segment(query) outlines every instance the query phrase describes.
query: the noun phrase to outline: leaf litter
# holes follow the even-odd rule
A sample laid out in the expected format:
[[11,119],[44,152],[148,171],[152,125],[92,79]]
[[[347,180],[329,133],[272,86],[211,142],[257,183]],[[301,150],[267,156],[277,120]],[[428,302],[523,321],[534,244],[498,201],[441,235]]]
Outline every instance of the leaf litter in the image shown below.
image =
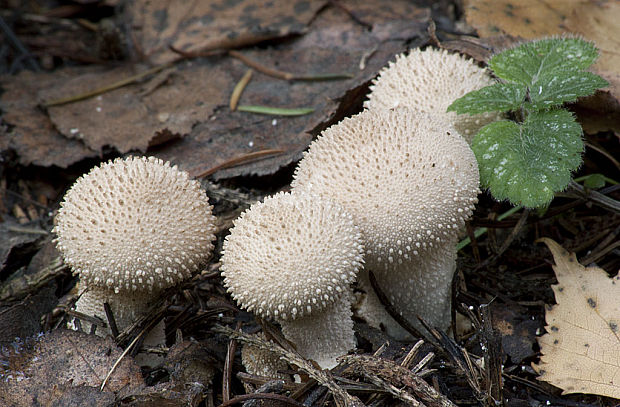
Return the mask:
[[[44,203],[52,209],[70,181],[103,158],[136,151],[171,160],[195,176],[228,181],[203,180],[221,225],[218,242],[241,210],[270,190],[284,187],[288,181],[273,177],[231,178],[251,174],[271,175],[298,159],[312,138],[327,126],[360,109],[369,79],[398,52],[431,42],[485,60],[492,50],[512,43],[508,36],[477,39],[454,30],[451,2],[438,2],[431,9],[437,28],[432,27],[430,6],[403,1],[385,3],[349,0],[312,3],[292,19],[246,11],[252,2],[205,2],[224,7],[208,31],[205,5],[194,2],[166,14],[162,2],[136,2],[146,8],[116,8],[117,18],[130,26],[124,62],[97,60],[98,66],[63,67],[44,73],[23,72],[17,76],[2,77],[0,151],[9,161],[34,171],[23,179],[32,186],[45,171],[60,179]],[[438,346],[396,343],[362,323],[357,324],[359,350],[373,356],[353,357],[326,376],[302,361],[303,368],[329,386],[329,392],[295,367],[295,356],[286,359],[304,382],[272,386],[267,379],[245,374],[233,356],[229,374],[222,372],[228,340],[215,325],[234,326],[240,320],[248,331],[261,329],[246,313],[239,313],[220,285],[217,258],[198,276],[167,298],[165,310],[169,349],[167,361],[158,369],[144,372],[147,386],[140,385],[127,392],[97,391],[98,386],[39,383],[33,389],[0,384],[0,392],[12,392],[28,402],[32,394],[56,398],[59,404],[74,404],[213,405],[222,402],[225,386],[234,402],[245,391],[244,398],[280,396],[314,405],[333,403],[333,395],[354,404],[361,400],[392,406],[395,398],[414,404],[426,393],[425,406],[449,405],[450,401],[495,406],[494,396],[503,395],[506,405],[517,406],[545,403],[584,405],[581,398],[559,397],[557,390],[537,384],[531,363],[536,360],[534,332],[541,329],[543,304],[552,302],[549,286],[553,279],[545,264],[546,253],[530,243],[538,236],[552,236],[571,242],[571,250],[590,253],[608,270],[620,265],[613,255],[620,217],[591,205],[586,195],[567,195],[552,203],[547,213],[525,218],[508,211],[509,207],[481,197],[467,245],[463,247],[456,307],[476,322],[478,305],[492,303],[493,319],[482,318],[457,341],[439,336]],[[22,330],[7,331],[3,344],[10,344],[12,333],[24,338],[41,330],[63,326],[72,295],[70,273],[43,264],[53,264],[52,252],[26,267],[28,260],[0,271],[4,309],[0,307],[0,327],[11,323]],[[267,116],[230,110],[231,93],[250,67],[255,71],[238,99],[239,105],[288,109],[312,108],[315,112],[299,117]],[[618,179],[608,161],[588,151],[582,171]],[[24,249],[37,252],[40,239],[26,240],[9,250],[12,260]],[[10,170],[0,174],[0,185],[14,191],[17,174]],[[46,102],[83,95],[98,90],[96,96],[45,108]],[[613,124],[614,104],[608,104],[611,114],[591,120],[593,127]],[[47,211],[32,225],[49,231],[52,222]],[[609,149],[609,137],[600,134],[587,140]],[[431,394],[417,376],[432,382],[444,398]],[[167,20],[169,27],[159,31],[144,21]],[[327,82],[302,80],[327,74],[340,77]],[[238,13],[225,28],[220,17],[232,10]],[[398,363],[416,374],[395,375]],[[603,185],[599,193],[617,197],[617,191]],[[24,366],[3,355],[0,360],[12,367]],[[135,333],[121,333],[122,344],[130,343]],[[301,2],[290,2],[281,10],[294,10]],[[0,216],[14,223],[13,215],[3,210]],[[598,398],[599,405],[611,406],[614,401]],[[261,328],[278,336],[267,323]],[[274,78],[266,68],[284,74]],[[131,351],[119,362],[132,361]],[[57,309],[50,310],[59,295]],[[96,113],[106,114],[99,122]],[[113,365],[119,358],[104,361]]]

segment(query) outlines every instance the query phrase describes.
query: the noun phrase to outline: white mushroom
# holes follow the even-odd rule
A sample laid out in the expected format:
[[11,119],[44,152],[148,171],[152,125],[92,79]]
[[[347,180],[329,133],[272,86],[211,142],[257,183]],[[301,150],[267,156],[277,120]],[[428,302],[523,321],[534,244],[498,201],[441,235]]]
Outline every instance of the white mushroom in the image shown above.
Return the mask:
[[447,107],[455,100],[470,92],[495,83],[486,69],[480,67],[472,60],[447,51],[429,47],[424,50],[412,49],[406,54],[397,55],[395,62],[390,62],[388,66],[382,69],[370,87],[371,91],[364,105],[367,109],[408,107],[416,111],[440,115],[453,124],[459,134],[470,143],[480,128],[489,123],[501,119],[500,115],[494,112],[475,115],[458,115],[454,112],[446,112]]
[[[78,311],[105,318],[103,302],[109,302],[122,330],[148,308],[148,303],[163,290],[191,277],[208,258],[213,248],[215,225],[208,199],[197,181],[190,179],[187,173],[157,158],[131,157],[105,163],[79,178],[67,192],[55,220],[56,244],[65,261],[80,278],[80,299],[76,305]],[[131,305],[134,310],[124,310],[125,305]]]
[[273,318],[281,324],[285,337],[296,345],[303,356],[316,361],[322,368],[331,368],[336,364],[335,359],[355,347],[355,342],[351,317],[349,289],[363,261],[363,251],[359,229],[354,224],[350,215],[330,200],[305,194],[278,193],[252,206],[234,221],[234,225],[224,243],[221,269],[225,285],[233,298],[244,308],[263,318]]
[[[417,113],[405,108],[390,110],[367,110],[325,130],[311,145],[296,171],[292,190],[305,190],[337,201],[351,213],[364,238],[366,270],[373,270],[379,284],[400,309],[410,316],[418,313],[433,325],[444,330],[449,326],[449,317],[445,310],[450,308],[449,283],[454,271],[454,247],[458,233],[471,214],[477,199],[479,179],[475,156],[463,138],[454,136],[455,129],[440,117]],[[401,337],[403,333],[395,323],[387,321],[388,333]],[[387,318],[387,314],[377,309],[378,300],[370,298],[369,306]],[[369,281],[362,275],[359,280]],[[415,325],[418,320],[410,320]]]

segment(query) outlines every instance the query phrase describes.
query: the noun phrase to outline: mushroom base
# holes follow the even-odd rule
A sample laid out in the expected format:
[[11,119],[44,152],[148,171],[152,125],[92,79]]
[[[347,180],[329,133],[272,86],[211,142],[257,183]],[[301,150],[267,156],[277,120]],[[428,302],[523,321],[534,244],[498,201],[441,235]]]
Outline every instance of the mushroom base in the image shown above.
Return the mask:
[[316,315],[305,316],[294,320],[279,321],[285,338],[295,344],[298,351],[303,357],[316,361],[322,369],[331,369],[337,365],[336,357],[345,355],[350,350],[356,348],[356,342],[353,329],[352,313],[351,309],[352,293],[347,292],[329,308]]
[[[80,289],[80,297],[74,306],[76,311],[89,316],[99,318],[107,324],[107,319],[104,307],[105,301],[109,304],[119,331],[124,330],[147,312],[152,301],[153,296],[142,296],[134,294],[117,294],[109,290],[94,289],[84,290]],[[165,322],[161,321],[147,333],[142,342],[143,346],[152,347],[165,346]],[[151,354],[138,354],[135,361],[140,365],[154,367],[165,359],[160,356]],[[111,334],[110,328],[97,327],[95,334],[102,337]],[[80,320],[81,328],[87,333],[91,331],[92,324],[84,320]],[[67,324],[70,329],[76,329],[74,321]]]
[[[456,267],[456,253],[453,242],[446,246],[438,247],[433,250],[415,258],[411,262],[396,265],[388,271],[381,271],[375,272],[375,277],[380,288],[386,295],[392,306],[399,311],[401,316],[422,333],[425,329],[418,320],[418,315],[431,326],[444,331],[449,329],[451,318],[451,283]],[[369,325],[380,329],[382,324],[387,334],[397,340],[406,341],[413,339],[409,333],[389,315],[376,295],[370,283],[367,272],[360,273],[359,283],[361,288],[365,290],[367,294],[359,309],[359,315],[367,321]]]

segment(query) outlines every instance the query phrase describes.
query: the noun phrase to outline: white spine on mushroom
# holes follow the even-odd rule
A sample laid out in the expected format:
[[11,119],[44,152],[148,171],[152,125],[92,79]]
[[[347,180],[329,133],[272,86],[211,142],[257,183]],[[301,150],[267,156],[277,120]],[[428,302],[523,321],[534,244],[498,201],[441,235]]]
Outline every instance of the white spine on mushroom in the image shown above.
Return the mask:
[[[420,297],[408,299],[414,312],[423,309],[425,304],[434,301],[449,305],[451,301],[442,284],[453,277],[455,255],[444,252],[447,257],[434,265],[444,270],[429,270],[426,274],[431,279],[440,277],[438,284],[408,279],[388,288],[383,278],[420,262],[433,262],[431,253],[439,253],[442,247],[453,247],[457,234],[471,215],[477,199],[479,180],[477,164],[473,153],[463,138],[457,136],[453,127],[440,116],[417,113],[405,107],[391,110],[368,110],[326,129],[311,146],[296,170],[293,190],[306,189],[320,196],[328,196],[337,201],[350,211],[364,238],[366,268],[373,271],[381,287],[385,287],[386,294],[407,297],[415,288],[406,286],[410,283],[429,288],[420,293]],[[435,310],[429,318],[436,321],[439,327],[446,327],[450,319],[437,317],[441,312]],[[371,294],[372,288],[362,287]],[[376,299],[367,305],[377,304]]]
[[363,106],[369,109],[404,107],[408,107],[416,111],[442,115],[453,124],[459,134],[470,143],[481,127],[493,121],[499,120],[501,116],[494,112],[472,115],[458,115],[454,112],[445,112],[453,101],[469,92],[495,83],[486,69],[481,68],[472,60],[450,52],[429,47],[424,50],[414,49],[405,54],[397,55],[395,62],[390,62],[388,66],[382,69],[370,87],[371,92]]
[[[330,319],[335,330],[326,331],[314,339],[322,341],[309,348],[298,346],[300,353],[307,357],[321,359],[324,368],[334,362],[334,354],[343,355],[354,346],[354,335],[351,324],[341,319],[343,312],[331,313],[333,304],[339,303],[349,290],[363,261],[363,250],[359,228],[354,225],[352,218],[341,206],[329,200],[302,192],[294,193],[279,193],[253,205],[236,220],[230,234],[224,242],[221,268],[225,285],[233,298],[244,308],[264,318],[272,318],[282,323],[283,327],[292,322],[300,328],[306,320],[306,334],[311,335],[318,327],[311,326],[312,322],[319,322],[325,327],[324,318]],[[314,350],[326,350],[326,343],[330,345],[329,355],[323,357]],[[329,313],[327,317],[318,317],[322,313]]]

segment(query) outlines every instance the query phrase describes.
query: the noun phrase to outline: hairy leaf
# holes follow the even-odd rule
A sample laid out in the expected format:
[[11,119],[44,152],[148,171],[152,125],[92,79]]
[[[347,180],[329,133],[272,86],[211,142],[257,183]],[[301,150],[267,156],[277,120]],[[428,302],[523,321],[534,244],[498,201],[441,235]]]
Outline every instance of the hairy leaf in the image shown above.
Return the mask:
[[581,137],[581,128],[570,112],[563,110],[554,110],[531,113],[523,124],[507,121],[498,121],[483,127],[472,143],[472,148],[478,160],[482,186],[489,188],[495,199],[509,199],[513,204],[528,207],[542,207],[550,202],[556,192],[565,188],[571,178],[571,172],[580,165],[583,148]]
[[456,100],[448,107],[447,111],[454,111],[458,114],[468,113],[469,114],[476,114],[494,111],[505,111],[518,109],[525,99],[526,93],[526,88],[524,85],[511,83],[499,83],[490,85],[475,91],[470,92],[464,96]]
[[489,66],[497,76],[505,80],[517,82],[529,86],[540,77],[555,72],[569,72],[588,68],[598,57],[598,51],[592,43],[580,38],[550,38],[522,44],[514,48],[506,50],[492,57],[489,61]]
[[599,76],[590,72],[584,71],[554,71],[540,76],[532,85],[530,92],[530,97],[533,107],[537,109],[545,109],[551,107],[560,105],[566,102],[574,102],[577,98],[590,95],[594,93],[596,89],[603,87],[608,86],[608,82]]

